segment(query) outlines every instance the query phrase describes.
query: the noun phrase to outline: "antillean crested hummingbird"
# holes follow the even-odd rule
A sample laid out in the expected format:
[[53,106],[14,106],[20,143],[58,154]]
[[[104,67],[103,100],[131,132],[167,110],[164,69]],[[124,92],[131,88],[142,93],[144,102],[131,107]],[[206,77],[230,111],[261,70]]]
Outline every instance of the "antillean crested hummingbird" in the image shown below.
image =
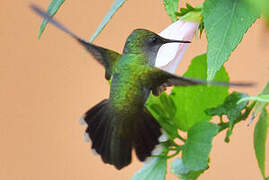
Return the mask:
[[229,83],[221,82],[212,82],[204,81],[178,76],[154,67],[158,50],[164,43],[191,43],[187,41],[173,40],[164,38],[148,30],[142,29],[136,29],[130,34],[125,44],[122,54],[113,51],[87,42],[76,35],[51,17],[44,11],[34,5],[31,5],[32,10],[49,22],[61,30],[70,35],[75,39],[101,64],[105,67],[105,78],[111,81],[110,93],[109,98],[102,101],[86,112],[82,119],[87,125],[86,133],[92,141],[92,149],[96,151],[101,157],[104,162],[113,165],[119,170],[131,163],[131,152],[134,147],[137,156],[140,161],[144,161],[147,157],[151,156],[151,152],[158,143],[158,139],[161,135],[160,126],[144,105],[152,91],[153,95],[157,96],[169,86],[188,86],[204,84],[247,86],[250,84]]

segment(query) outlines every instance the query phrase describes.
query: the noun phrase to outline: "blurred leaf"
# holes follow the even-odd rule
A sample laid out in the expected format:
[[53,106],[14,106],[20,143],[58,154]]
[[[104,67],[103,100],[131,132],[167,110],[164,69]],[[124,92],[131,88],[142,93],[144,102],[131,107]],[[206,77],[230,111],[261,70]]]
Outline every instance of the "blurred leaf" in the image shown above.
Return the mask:
[[178,9],[178,6],[179,0],[163,0],[163,2],[165,9],[170,17],[173,23],[174,22],[178,19],[177,18],[176,13]]
[[127,0],[115,0],[107,14],[105,16],[101,23],[93,35],[90,40],[90,42],[94,42],[92,41],[97,37],[107,24],[110,20],[112,17],[116,12],[123,4]]
[[[148,99],[146,103],[147,107],[148,106],[152,104],[160,104],[160,96],[155,96],[151,94],[150,94]],[[165,93],[164,91],[163,93]]]
[[268,21],[269,19],[269,1],[267,0],[246,0],[246,2],[250,3],[250,6],[255,7],[258,12],[263,14],[266,18]]
[[153,157],[151,161],[147,164],[146,164],[133,176],[132,176],[130,180],[163,180],[165,179],[167,164],[167,159],[164,157]]
[[266,85],[261,94],[269,94],[269,80]]
[[261,173],[265,179],[265,159],[266,145],[266,141],[268,129],[268,114],[266,110],[267,109],[263,109],[258,121],[256,124],[254,132],[254,144],[255,152],[258,163]]
[[[256,115],[264,109],[264,107],[269,103],[267,102],[257,102],[255,106],[255,107],[254,111]],[[258,95],[269,95],[269,81],[268,81],[265,87],[261,93]]]
[[171,170],[172,172],[173,173],[182,180],[193,180],[197,179],[200,175],[200,174],[204,172],[204,170],[196,171],[192,171],[192,170],[187,168],[184,164],[182,160],[183,159],[177,158],[173,161]]
[[[54,16],[59,9],[62,4],[63,4],[65,0],[52,0],[48,8],[47,12],[50,16]],[[41,25],[40,27],[40,31],[38,35],[38,38],[40,38],[46,27],[46,25],[49,23],[45,20],[43,20]]]
[[208,158],[212,145],[212,141],[214,137],[218,132],[218,126],[215,124],[208,122],[202,122],[195,124],[188,132],[188,137],[183,149],[182,154],[182,156],[183,162],[186,168],[191,170],[194,171],[199,171],[208,168],[208,164],[209,156]]
[[169,118],[174,118],[174,117],[176,113],[176,107],[174,102],[172,98],[165,93],[162,93],[160,96],[160,101],[163,107],[163,109],[164,107],[167,113],[168,113],[167,116],[171,117]]
[[213,108],[206,110],[206,113],[212,116],[216,116],[214,115],[220,116],[220,117],[226,114],[229,120],[229,128],[226,135],[225,141],[228,142],[229,142],[229,138],[232,133],[233,128],[236,121],[236,120],[241,119],[242,115],[241,111],[247,106],[248,102],[249,101],[244,101],[240,103],[236,103],[241,99],[247,97],[247,95],[242,93],[234,92],[227,96],[223,104],[215,108]]
[[[174,101],[176,105],[177,113],[176,111],[175,121],[179,129],[186,131],[199,121],[207,121],[211,119],[211,117],[205,113],[205,110],[209,108],[215,107],[222,103],[228,94],[228,87],[212,86],[208,86],[204,85],[202,86],[175,87],[174,87],[172,91],[171,96]],[[207,67],[206,60],[206,55],[204,54],[194,58],[191,63],[187,71],[183,76],[190,77],[200,79],[207,79],[207,75],[206,71]],[[220,71],[216,73],[215,81],[228,81],[228,75],[223,66]]]
[[177,137],[178,134],[176,125],[174,119],[176,111],[176,107],[171,97],[169,96],[164,92],[158,97],[156,97],[152,95],[149,98],[147,102],[147,107],[152,114],[159,123],[168,135],[171,140],[172,140]]
[[204,24],[203,19],[202,17],[201,23],[200,23],[198,28],[200,33],[200,39],[204,30]]
[[240,42],[244,34],[248,29],[255,21],[260,15],[250,7],[249,4],[242,0],[223,0],[225,1],[217,0],[206,0],[203,6],[203,16],[205,28],[206,33],[208,41],[208,48],[207,52],[208,58],[207,57],[208,67],[207,72],[208,76],[208,80],[212,80],[217,72],[227,60],[233,51],[237,46]]

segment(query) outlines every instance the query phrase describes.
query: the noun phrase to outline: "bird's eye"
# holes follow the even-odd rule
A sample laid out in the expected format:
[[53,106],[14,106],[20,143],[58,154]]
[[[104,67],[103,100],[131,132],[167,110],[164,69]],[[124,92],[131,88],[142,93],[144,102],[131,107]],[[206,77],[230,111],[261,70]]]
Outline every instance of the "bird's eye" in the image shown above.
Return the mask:
[[158,42],[158,38],[154,37],[153,36],[150,40],[151,43],[156,44]]

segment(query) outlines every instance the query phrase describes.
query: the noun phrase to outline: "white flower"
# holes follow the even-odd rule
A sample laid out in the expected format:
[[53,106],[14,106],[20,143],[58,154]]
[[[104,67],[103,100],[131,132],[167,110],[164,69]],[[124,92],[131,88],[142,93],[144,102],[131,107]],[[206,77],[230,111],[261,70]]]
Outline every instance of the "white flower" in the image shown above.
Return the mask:
[[[189,45],[189,43],[167,43],[162,46],[159,50],[157,55],[156,60],[155,66],[171,73],[175,73],[176,70],[178,65],[184,54]],[[165,29],[161,32],[160,31],[159,35],[165,38],[179,40],[186,40],[191,41],[195,33],[198,28],[199,23],[197,22],[188,22],[181,20],[179,20],[174,23],[170,25]]]

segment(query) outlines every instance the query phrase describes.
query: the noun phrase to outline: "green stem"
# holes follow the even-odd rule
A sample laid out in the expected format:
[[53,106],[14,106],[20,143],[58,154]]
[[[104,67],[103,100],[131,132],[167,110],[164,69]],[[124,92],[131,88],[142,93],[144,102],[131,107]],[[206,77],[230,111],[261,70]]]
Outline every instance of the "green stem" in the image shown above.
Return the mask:
[[178,134],[177,133],[177,137],[182,141],[185,143],[186,141],[186,139],[185,139],[181,136]]
[[224,123],[222,114],[220,117],[220,123]]
[[167,160],[168,159],[172,158],[179,154],[180,151],[176,151],[174,154],[167,156]]
[[175,153],[169,156],[167,156],[167,159],[172,158],[179,154],[179,153],[183,148],[185,146],[181,145],[179,145],[173,150],[177,151]]

